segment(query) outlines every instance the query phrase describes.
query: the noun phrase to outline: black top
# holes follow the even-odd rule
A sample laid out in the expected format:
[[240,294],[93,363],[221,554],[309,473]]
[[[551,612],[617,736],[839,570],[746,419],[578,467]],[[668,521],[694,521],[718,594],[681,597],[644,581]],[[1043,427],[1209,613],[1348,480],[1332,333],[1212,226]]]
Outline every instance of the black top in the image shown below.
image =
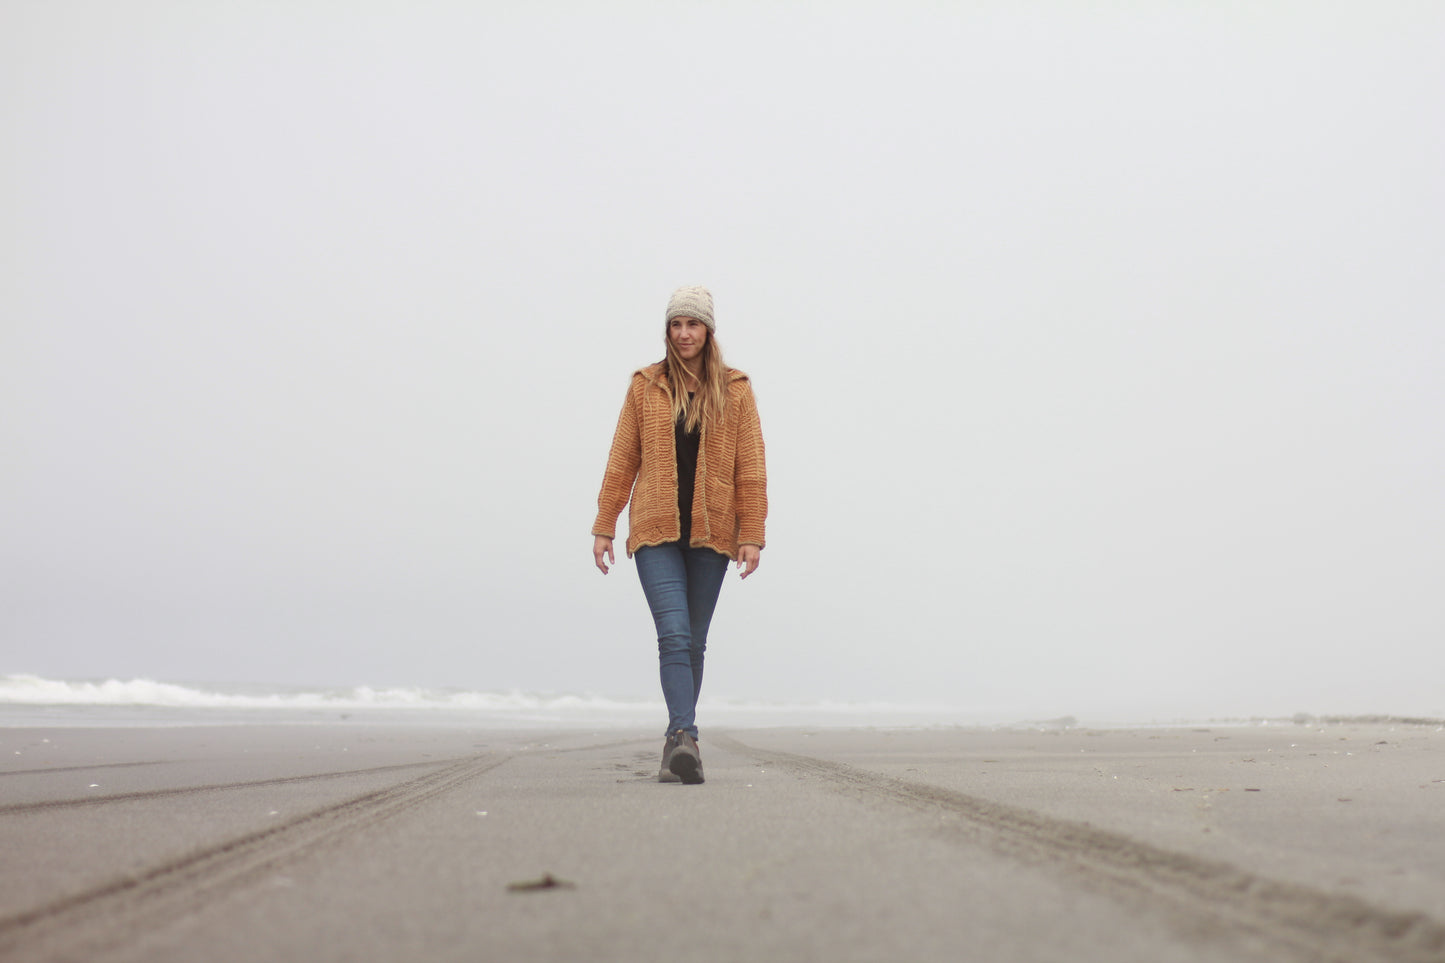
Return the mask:
[[[692,509],[700,436],[700,427],[690,432],[685,429],[685,417],[680,415],[675,423],[675,443],[678,477],[678,503],[681,525],[680,539],[684,548],[688,547],[690,542]],[[693,398],[695,393],[689,392],[689,399]]]

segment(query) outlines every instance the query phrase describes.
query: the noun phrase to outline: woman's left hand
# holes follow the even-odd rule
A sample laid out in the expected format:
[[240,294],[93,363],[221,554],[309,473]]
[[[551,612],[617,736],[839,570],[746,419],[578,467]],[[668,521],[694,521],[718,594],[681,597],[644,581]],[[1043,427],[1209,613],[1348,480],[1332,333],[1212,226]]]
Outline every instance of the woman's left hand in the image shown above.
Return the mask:
[[760,561],[760,547],[753,544],[744,544],[739,546],[737,563],[737,567],[740,572],[740,577],[745,579],[757,569]]

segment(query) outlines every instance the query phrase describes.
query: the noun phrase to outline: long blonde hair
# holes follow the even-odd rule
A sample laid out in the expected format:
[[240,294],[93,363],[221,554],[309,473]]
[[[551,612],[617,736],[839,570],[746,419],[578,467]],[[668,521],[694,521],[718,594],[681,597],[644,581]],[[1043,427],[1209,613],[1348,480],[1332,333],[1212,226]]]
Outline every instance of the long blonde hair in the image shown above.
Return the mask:
[[664,339],[667,351],[665,361],[668,380],[672,388],[671,407],[674,421],[683,417],[685,430],[692,432],[705,423],[711,428],[721,424],[725,418],[727,373],[720,346],[709,328],[701,353],[701,373],[696,394],[690,398],[687,389],[687,368],[676,350],[669,335],[671,324],[670,318],[664,329]]

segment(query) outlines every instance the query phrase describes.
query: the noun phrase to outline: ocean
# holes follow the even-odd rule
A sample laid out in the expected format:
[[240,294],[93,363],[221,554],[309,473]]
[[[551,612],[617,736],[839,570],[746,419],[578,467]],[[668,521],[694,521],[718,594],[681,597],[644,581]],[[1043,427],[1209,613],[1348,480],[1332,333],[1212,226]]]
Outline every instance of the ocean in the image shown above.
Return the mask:
[[[0,727],[135,726],[139,727],[287,723],[341,724],[362,722],[492,728],[644,728],[665,726],[666,712],[660,699],[619,699],[593,693],[550,693],[407,687],[305,687],[259,684],[178,683],[148,679],[62,680],[26,674],[0,675]],[[699,719],[709,725],[745,728],[780,726],[861,727],[984,726],[1022,723],[1066,727],[1072,718],[1030,723],[1001,714],[946,706],[840,702],[770,703],[704,698],[699,707]]]

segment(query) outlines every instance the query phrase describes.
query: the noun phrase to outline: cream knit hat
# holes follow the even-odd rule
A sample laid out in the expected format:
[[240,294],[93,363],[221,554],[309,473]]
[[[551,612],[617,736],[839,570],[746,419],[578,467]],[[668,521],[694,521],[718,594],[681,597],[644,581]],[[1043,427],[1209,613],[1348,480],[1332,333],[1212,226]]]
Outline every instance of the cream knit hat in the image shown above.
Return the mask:
[[704,323],[711,333],[716,331],[713,309],[713,299],[708,289],[702,286],[683,286],[674,291],[669,299],[665,321],[669,322],[675,317],[693,317]]

